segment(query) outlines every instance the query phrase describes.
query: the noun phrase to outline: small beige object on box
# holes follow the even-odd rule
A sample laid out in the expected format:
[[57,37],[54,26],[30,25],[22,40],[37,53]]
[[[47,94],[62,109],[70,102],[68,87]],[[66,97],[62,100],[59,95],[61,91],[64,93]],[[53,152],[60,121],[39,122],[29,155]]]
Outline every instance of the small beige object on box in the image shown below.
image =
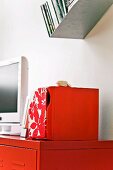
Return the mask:
[[66,81],[57,81],[56,85],[57,83],[57,86],[64,86],[65,87],[70,86],[71,88],[71,85]]

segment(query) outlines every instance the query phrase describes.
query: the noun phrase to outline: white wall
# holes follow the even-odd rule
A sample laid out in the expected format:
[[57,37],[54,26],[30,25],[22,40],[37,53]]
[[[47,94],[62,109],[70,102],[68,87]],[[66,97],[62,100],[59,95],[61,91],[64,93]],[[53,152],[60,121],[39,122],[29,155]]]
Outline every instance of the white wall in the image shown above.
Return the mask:
[[111,7],[101,20],[96,26],[90,33],[85,40],[63,39],[53,39],[48,37],[47,33],[41,13],[40,6],[43,2],[42,0],[0,0],[0,59],[3,59],[21,56],[23,55],[28,57],[29,65],[29,93],[35,88],[41,86],[45,86],[54,85],[57,80],[67,80],[72,86],[85,87],[95,87],[100,89],[100,139],[113,139],[113,20],[112,22],[113,14],[113,7]]
[[1,9],[2,5],[3,5],[3,1],[0,0],[0,60],[2,58],[3,46],[3,24],[4,26],[3,21],[3,13]]

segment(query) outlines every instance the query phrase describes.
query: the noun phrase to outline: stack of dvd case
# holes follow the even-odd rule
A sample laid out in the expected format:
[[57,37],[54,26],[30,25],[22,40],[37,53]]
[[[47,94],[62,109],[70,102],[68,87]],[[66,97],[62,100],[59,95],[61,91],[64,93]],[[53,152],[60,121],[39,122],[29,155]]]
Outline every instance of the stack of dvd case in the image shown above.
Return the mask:
[[45,23],[48,33],[49,37],[50,37],[55,30],[62,21],[72,7],[78,0],[47,0],[42,6],[41,4],[41,9]]

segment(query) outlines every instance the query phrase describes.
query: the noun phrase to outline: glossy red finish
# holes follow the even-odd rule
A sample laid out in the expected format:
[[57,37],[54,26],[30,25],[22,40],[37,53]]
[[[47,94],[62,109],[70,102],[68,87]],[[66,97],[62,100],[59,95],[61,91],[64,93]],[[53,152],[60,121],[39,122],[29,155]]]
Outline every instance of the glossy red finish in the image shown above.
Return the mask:
[[99,99],[99,93],[98,89],[87,88],[63,87],[49,87],[47,88],[39,88],[34,92],[34,96],[32,100],[29,108],[28,125],[28,136],[29,138],[38,139],[43,139],[45,138],[51,140],[94,140],[98,139],[98,121]]
[[113,170],[113,141],[55,141],[35,140],[28,140],[21,138],[17,137],[5,136],[0,136],[0,170]]
[[50,96],[50,101],[49,105],[47,109],[47,139],[54,140],[97,140],[98,138],[98,121],[99,101],[99,90],[97,89],[85,88],[81,88],[61,87],[49,87],[48,89]]
[[12,169],[10,170],[21,170],[19,169],[26,170],[36,170],[36,154],[37,154],[36,150],[32,150],[24,148],[19,148],[19,147],[17,148],[13,146],[0,146],[0,160],[1,162],[0,169],[8,170]]

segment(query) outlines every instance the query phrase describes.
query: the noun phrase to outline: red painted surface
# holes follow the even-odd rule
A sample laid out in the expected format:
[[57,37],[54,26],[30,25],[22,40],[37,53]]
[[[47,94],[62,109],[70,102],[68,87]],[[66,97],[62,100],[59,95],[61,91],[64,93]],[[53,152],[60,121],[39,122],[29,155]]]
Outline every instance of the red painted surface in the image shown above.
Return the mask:
[[37,159],[36,154],[37,154],[36,150],[32,150],[24,148],[19,148],[19,147],[17,148],[13,146],[0,146],[0,170],[28,170],[36,170],[36,166],[37,162],[36,157]]
[[52,150],[42,151],[41,161],[42,159],[43,161],[41,165],[41,170],[78,170],[113,170],[113,149],[90,149],[90,148],[86,150],[84,149],[79,149],[79,148],[76,150]]
[[98,139],[98,107],[99,109],[98,90],[96,89],[80,88],[62,87],[50,87],[48,89],[50,96],[50,103],[47,109],[47,138],[51,140],[94,140]]
[[32,138],[46,138],[50,140],[94,140],[98,139],[98,112],[99,98],[98,89],[81,88],[63,87],[50,87],[48,88],[40,88],[36,91],[34,95],[33,100],[30,105],[29,114],[29,125],[28,136]]
[[21,138],[18,137],[0,136],[0,170],[54,170],[113,170],[113,141],[56,141],[28,140]]

